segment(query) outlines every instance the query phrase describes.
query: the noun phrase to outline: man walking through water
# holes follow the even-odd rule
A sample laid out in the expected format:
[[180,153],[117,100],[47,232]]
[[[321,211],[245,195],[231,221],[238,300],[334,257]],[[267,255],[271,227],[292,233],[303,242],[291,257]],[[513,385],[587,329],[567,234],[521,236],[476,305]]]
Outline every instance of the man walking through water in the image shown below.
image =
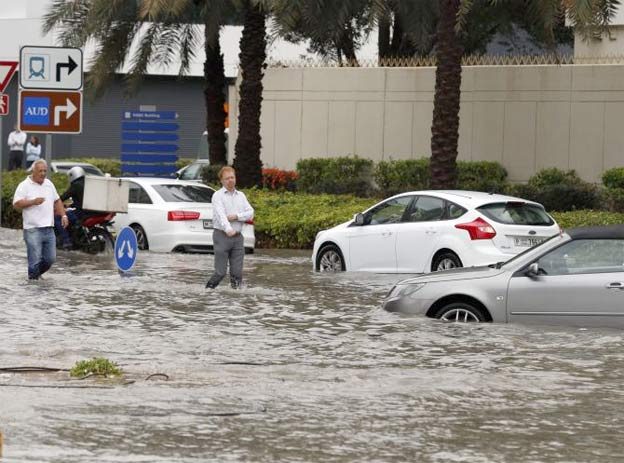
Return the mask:
[[14,194],[13,203],[14,208],[22,212],[23,222],[23,235],[26,243],[28,264],[28,279],[33,280],[38,280],[42,274],[49,270],[56,259],[56,240],[54,230],[54,214],[61,216],[62,227],[68,227],[68,221],[63,204],[53,183],[46,178],[47,172],[47,164],[45,160],[36,160],[32,166],[32,174],[19,184]]
[[243,224],[247,221],[252,220],[254,216],[254,211],[243,192],[236,190],[236,179],[234,167],[224,166],[219,172],[219,178],[223,187],[212,196],[213,214],[213,223],[214,273],[206,284],[206,288],[215,289],[225,276],[227,271],[228,261],[230,268],[230,281],[232,288],[240,288],[242,280],[244,253],[244,241],[242,233]]

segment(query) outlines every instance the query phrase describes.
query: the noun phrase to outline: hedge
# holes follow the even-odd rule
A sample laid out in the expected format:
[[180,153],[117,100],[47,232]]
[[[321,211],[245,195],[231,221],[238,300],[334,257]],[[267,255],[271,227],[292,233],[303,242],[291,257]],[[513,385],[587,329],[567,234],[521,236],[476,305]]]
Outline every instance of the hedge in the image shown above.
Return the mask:
[[309,158],[298,161],[296,168],[299,177],[297,181],[297,189],[302,192],[316,194],[352,194],[362,197],[369,197],[375,195],[375,189],[373,181],[373,172],[374,164],[372,160],[355,157],[317,158]]

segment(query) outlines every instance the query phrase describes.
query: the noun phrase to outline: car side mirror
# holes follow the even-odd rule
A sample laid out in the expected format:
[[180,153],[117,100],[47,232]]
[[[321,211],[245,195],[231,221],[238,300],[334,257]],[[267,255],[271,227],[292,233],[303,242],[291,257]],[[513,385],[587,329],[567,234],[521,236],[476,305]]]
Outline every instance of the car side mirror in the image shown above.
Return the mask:
[[180,173],[178,172],[175,173],[176,179],[179,179],[180,177]]
[[365,225],[364,224],[364,215],[361,213],[357,213],[359,214],[355,214],[354,219],[354,223],[359,226]]
[[531,278],[535,278],[535,277],[539,276],[539,266],[537,262],[533,262],[535,263],[530,264],[527,269],[526,271],[526,275]]

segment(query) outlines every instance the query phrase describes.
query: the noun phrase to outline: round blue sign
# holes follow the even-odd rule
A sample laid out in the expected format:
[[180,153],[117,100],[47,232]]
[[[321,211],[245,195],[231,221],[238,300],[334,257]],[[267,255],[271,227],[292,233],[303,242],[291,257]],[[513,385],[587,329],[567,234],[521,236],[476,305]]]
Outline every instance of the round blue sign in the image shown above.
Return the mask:
[[124,227],[117,236],[115,246],[115,257],[118,268],[122,271],[125,272],[129,271],[135,263],[138,251],[138,245],[136,235],[133,229],[129,227]]

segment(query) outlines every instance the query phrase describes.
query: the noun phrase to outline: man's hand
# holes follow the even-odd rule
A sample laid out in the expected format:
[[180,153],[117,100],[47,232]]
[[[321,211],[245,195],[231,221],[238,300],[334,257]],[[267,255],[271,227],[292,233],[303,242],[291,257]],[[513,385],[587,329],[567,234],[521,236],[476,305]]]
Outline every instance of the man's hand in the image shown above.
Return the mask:
[[67,215],[63,215],[61,219],[61,223],[63,227],[63,228],[67,228],[69,225],[69,221]]
[[45,200],[45,198],[41,197],[37,197],[32,200],[32,204],[30,205],[41,205]]
[[230,230],[226,232],[227,236],[232,237],[236,235],[238,233],[233,229]]
[[238,215],[236,214],[229,214],[228,216],[227,214],[227,218],[230,222],[234,221],[237,221],[238,219]]

